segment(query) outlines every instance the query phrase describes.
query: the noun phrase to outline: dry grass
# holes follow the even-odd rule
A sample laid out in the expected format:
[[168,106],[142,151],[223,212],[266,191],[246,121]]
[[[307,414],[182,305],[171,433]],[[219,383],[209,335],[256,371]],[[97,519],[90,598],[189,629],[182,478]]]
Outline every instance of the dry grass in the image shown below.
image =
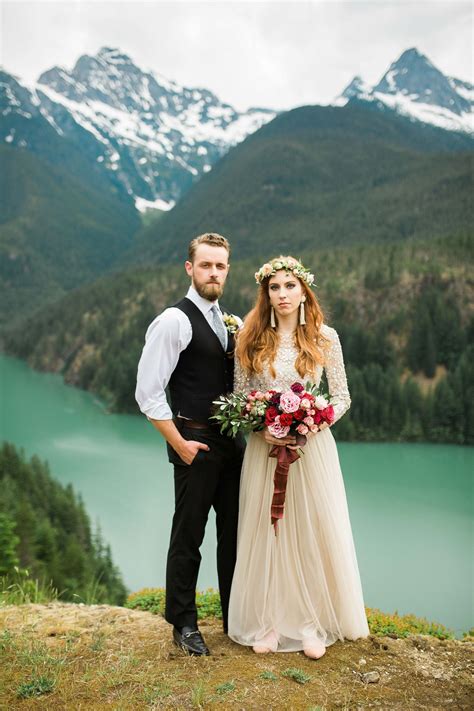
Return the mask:
[[[473,689],[469,669],[474,647],[473,641],[440,640],[422,635],[401,639],[371,635],[368,639],[334,643],[321,660],[311,661],[300,653],[256,656],[251,650],[232,643],[222,632],[220,622],[214,619],[202,620],[200,627],[213,654],[207,658],[189,658],[172,645],[169,625],[161,617],[145,612],[101,605],[75,605],[54,602],[49,604],[13,606],[0,609],[0,710],[44,709],[48,711],[112,709],[116,711],[137,711],[141,709],[296,709],[327,711],[334,709],[391,709],[411,711],[418,709],[472,709]],[[379,681],[368,684],[362,676],[369,672],[378,672]]]

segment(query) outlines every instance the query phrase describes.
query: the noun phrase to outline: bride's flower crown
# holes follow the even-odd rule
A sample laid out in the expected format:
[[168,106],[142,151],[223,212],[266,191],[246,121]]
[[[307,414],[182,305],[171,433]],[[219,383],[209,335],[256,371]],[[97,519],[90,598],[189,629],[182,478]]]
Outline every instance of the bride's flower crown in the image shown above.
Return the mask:
[[306,269],[300,262],[293,258],[280,257],[264,264],[255,274],[256,283],[259,284],[265,279],[275,275],[277,271],[284,270],[288,272],[292,272],[298,278],[305,282],[310,286],[314,284],[314,274],[310,273],[309,269]]

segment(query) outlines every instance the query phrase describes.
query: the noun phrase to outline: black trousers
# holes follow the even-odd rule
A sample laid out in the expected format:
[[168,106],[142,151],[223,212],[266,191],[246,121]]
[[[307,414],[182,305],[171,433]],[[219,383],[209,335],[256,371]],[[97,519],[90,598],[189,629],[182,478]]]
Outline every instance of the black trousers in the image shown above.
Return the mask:
[[168,444],[169,461],[174,465],[175,505],[166,572],[166,602],[165,617],[167,621],[177,627],[197,625],[197,614],[195,598],[196,587],[201,557],[200,550],[210,509],[214,508],[216,515],[217,545],[217,569],[223,617],[224,630],[227,631],[229,597],[236,558],[238,511],[240,478],[245,442],[244,437],[231,438],[221,434],[213,426],[205,430],[189,428],[180,420],[178,428],[185,439],[203,442],[209,446],[209,451],[199,450],[192,464],[187,466]]

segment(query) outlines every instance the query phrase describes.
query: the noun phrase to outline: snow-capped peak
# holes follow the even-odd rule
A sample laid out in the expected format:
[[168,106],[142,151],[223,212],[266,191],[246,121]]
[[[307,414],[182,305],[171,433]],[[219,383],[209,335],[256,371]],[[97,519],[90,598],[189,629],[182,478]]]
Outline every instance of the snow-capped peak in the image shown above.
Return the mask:
[[131,57],[116,48],[102,47],[96,55],[81,55],[71,71],[57,66],[42,73],[35,85],[27,89],[10,77],[2,97],[5,111],[28,111],[31,104],[37,103],[42,116],[59,134],[80,144],[84,142],[85,131],[96,144],[89,152],[97,168],[109,172],[114,183],[121,185],[141,209],[145,206],[172,206],[197,178],[211,169],[213,164],[231,147],[274,117],[276,112],[266,109],[253,109],[243,113],[220,101],[217,96],[207,89],[183,87],[155,72],[145,70],[136,65]]
[[424,55],[415,48],[410,48],[402,53],[400,57],[394,62],[376,85],[372,87],[356,77],[333,103],[341,106],[351,100],[379,102],[403,115],[450,130],[473,132],[473,87],[469,84],[445,75]]

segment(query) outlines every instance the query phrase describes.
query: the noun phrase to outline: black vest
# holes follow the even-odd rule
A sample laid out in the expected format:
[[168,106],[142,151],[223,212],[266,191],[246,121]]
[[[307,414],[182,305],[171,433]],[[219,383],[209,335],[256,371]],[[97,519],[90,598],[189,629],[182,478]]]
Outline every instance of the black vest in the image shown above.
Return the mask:
[[174,306],[181,310],[190,319],[192,330],[192,338],[186,349],[181,352],[178,362],[169,382],[171,405],[174,416],[181,415],[205,424],[212,413],[213,407],[212,403],[218,396],[233,391],[234,349],[234,337],[229,331],[227,349],[225,353],[219,340],[201,311],[192,301],[185,297]]

